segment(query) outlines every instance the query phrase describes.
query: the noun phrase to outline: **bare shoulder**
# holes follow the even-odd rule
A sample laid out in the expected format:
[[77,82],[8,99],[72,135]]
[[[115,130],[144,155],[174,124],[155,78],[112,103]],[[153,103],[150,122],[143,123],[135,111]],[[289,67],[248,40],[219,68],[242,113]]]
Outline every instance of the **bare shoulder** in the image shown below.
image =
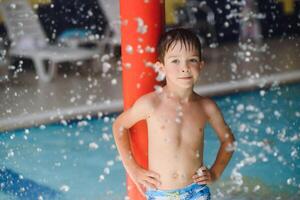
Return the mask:
[[137,122],[145,119],[148,118],[153,109],[152,110],[154,103],[154,98],[152,93],[148,93],[148,94],[143,95],[138,98],[137,99],[133,104],[133,105],[119,115],[116,120],[114,124],[121,124],[123,127],[128,128],[132,127]]
[[135,101],[134,105],[140,105],[146,107],[152,107],[154,105],[156,98],[155,92],[151,92],[146,94],[145,94],[141,96]]
[[141,96],[137,99],[132,107],[134,110],[139,111],[143,111],[143,113],[147,116],[149,116],[152,112],[154,108],[158,98],[157,99],[157,94],[154,92],[150,92],[146,94]]
[[206,114],[210,116],[211,115],[215,113],[220,111],[218,105],[216,103],[211,97],[203,96],[198,95],[198,101],[205,112]]

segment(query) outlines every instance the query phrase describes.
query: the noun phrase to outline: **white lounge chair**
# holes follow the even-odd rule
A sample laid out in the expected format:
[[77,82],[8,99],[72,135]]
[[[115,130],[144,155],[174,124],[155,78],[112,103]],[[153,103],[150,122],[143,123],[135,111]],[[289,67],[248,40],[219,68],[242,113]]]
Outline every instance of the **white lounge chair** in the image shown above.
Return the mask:
[[105,30],[111,31],[113,35],[110,37],[105,37],[108,38],[110,40],[113,45],[121,45],[121,32],[120,23],[121,25],[120,16],[120,4],[119,0],[98,0],[99,4],[102,9],[103,13],[106,18],[107,19],[109,28],[108,28]]
[[[52,45],[48,43],[49,41],[42,29],[38,17],[32,9],[27,0],[3,0],[0,4],[1,13],[4,19],[4,23],[8,31],[9,38],[12,42],[10,48],[9,54],[10,58],[25,58],[32,59],[33,62],[40,80],[47,82],[52,80],[56,73],[57,64],[63,62],[70,62],[87,60],[95,58],[99,52],[98,50],[89,50],[77,47],[77,48],[64,47],[56,45]],[[46,65],[49,60],[49,66]]]

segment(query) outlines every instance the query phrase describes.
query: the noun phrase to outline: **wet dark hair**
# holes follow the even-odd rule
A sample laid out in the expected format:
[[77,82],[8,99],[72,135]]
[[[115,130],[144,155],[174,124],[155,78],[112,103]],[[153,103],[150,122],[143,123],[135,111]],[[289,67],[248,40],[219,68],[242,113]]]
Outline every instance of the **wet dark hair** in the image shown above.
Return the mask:
[[176,42],[180,42],[184,47],[186,49],[191,49],[195,48],[199,53],[199,57],[201,61],[202,60],[201,49],[201,44],[199,39],[197,35],[192,31],[188,29],[180,28],[176,28],[168,31],[163,34],[162,35],[159,40],[158,43],[157,47],[158,59],[161,63],[164,63],[164,59],[166,52],[172,47],[173,49],[176,43]]

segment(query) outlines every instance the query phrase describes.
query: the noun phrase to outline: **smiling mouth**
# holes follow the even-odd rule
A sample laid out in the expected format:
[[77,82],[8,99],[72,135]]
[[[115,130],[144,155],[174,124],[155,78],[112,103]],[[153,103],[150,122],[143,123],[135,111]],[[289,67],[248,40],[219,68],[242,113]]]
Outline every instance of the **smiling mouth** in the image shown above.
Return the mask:
[[193,77],[179,77],[179,79],[191,79]]

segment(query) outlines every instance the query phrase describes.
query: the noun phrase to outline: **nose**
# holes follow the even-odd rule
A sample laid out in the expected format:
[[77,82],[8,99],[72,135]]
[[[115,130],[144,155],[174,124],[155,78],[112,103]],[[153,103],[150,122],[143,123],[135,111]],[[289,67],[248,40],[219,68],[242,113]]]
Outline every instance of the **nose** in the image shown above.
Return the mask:
[[187,63],[184,63],[181,70],[183,72],[190,72],[190,69]]

